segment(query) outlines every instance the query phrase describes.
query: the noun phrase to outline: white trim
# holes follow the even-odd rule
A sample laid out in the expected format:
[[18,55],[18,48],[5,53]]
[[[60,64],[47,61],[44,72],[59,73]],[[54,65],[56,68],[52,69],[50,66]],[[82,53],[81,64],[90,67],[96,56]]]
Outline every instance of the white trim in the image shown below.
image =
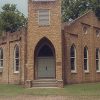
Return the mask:
[[89,69],[83,71],[86,73],[89,73]]
[[71,70],[71,73],[77,73],[77,71],[75,70]]
[[[71,70],[71,73],[77,73],[76,66],[76,48],[74,44],[70,47],[73,47],[72,46],[74,47],[75,57],[72,57],[70,55],[70,62],[71,64],[71,59],[74,58],[75,62],[74,63],[75,70]],[[70,48],[70,52],[71,52],[71,48]]]
[[[14,69],[14,73],[19,73],[20,71],[20,49],[18,44],[16,44],[14,48],[14,62],[13,67]],[[19,58],[15,58],[16,51],[16,47],[18,47],[19,51]],[[19,59],[19,67],[18,65],[19,69],[18,71],[16,71],[16,59]]]
[[95,71],[98,73],[100,73],[100,70]]
[[84,58],[84,60],[87,60],[87,70],[84,70],[85,73],[89,73],[89,60],[88,49],[87,47],[83,47],[86,48],[87,52],[87,58]]
[[[98,49],[98,58],[99,56],[98,60],[96,57],[96,61],[98,61],[99,62],[98,69],[99,70],[96,69],[97,74],[99,72],[100,72],[100,52],[99,48],[96,48],[97,51]],[[97,69],[97,66],[96,67]]]
[[16,72],[16,74],[20,72],[18,71],[14,71],[15,74]]

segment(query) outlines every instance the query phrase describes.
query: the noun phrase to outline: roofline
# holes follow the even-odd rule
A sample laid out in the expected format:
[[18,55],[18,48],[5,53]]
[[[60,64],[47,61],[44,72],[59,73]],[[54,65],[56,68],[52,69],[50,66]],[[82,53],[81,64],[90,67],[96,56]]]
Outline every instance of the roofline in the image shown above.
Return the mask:
[[90,10],[88,11],[82,15],[71,22],[67,23],[67,22],[65,22],[66,24],[65,25],[69,26],[75,23],[76,21],[80,19],[86,15],[91,12],[92,12],[94,11]]

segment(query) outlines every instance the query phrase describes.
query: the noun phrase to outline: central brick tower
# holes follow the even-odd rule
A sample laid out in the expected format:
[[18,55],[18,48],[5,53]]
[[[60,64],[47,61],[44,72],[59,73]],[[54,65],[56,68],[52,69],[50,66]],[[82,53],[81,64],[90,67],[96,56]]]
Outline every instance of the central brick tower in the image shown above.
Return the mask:
[[57,86],[61,87],[62,85],[63,87],[62,69],[62,48],[61,31],[61,0],[28,0],[28,26],[27,43],[27,54],[26,71],[26,81],[28,80],[35,81],[33,80],[46,79],[55,79],[57,82]]

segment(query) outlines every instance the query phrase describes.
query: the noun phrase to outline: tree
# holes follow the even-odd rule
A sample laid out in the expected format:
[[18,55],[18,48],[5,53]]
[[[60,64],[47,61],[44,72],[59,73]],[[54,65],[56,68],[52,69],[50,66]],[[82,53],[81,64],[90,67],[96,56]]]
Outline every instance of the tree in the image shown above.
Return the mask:
[[86,12],[91,9],[94,11],[95,11],[96,16],[99,18],[100,18],[100,0],[63,0],[62,3],[62,15],[63,21],[66,21],[73,20],[80,16]]
[[92,5],[93,3],[92,8],[94,10],[95,14],[100,21],[100,0],[92,0]]
[[12,4],[5,4],[2,8],[2,12],[0,14],[0,31],[13,32],[17,31],[20,27],[24,26],[27,22],[27,20],[22,13],[17,10],[16,5]]

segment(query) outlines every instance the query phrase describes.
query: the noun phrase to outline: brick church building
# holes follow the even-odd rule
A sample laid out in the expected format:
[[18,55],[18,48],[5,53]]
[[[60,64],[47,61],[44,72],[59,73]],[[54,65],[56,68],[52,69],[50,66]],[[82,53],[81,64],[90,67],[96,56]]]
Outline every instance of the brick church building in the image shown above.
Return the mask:
[[86,13],[80,17],[71,22],[63,23],[61,23],[61,0],[28,0],[28,24],[27,28],[23,28],[18,31],[13,33],[8,33],[10,32],[3,34],[0,38],[0,83],[13,84],[22,84],[26,86],[26,87],[39,86],[51,86],[62,87],[66,84],[78,83],[91,82],[100,82],[100,22],[92,11],[90,11]]

